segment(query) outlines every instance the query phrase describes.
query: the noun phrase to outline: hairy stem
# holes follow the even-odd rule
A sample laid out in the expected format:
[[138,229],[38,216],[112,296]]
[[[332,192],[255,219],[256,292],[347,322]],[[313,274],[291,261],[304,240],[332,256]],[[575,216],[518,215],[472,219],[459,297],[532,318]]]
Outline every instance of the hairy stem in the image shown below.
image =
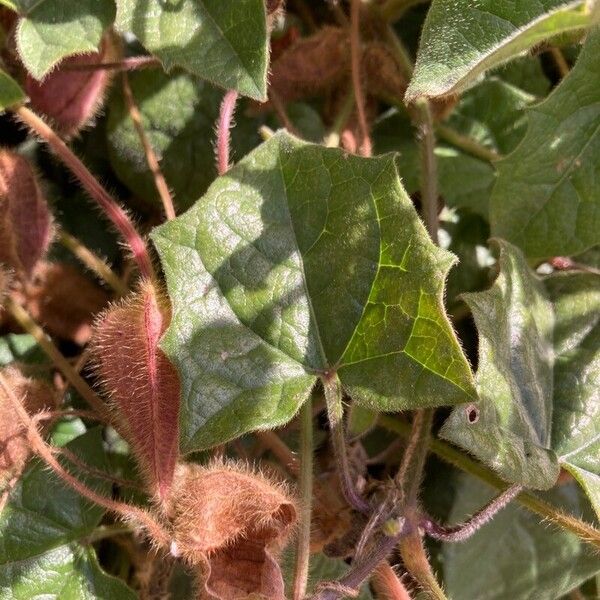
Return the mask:
[[83,544],[92,544],[102,540],[120,535],[126,535],[134,532],[134,530],[131,526],[124,524],[117,523],[109,525],[102,525],[97,527],[87,536],[79,541]]
[[99,70],[112,70],[121,71],[136,70],[151,67],[161,67],[160,59],[152,56],[135,56],[126,58],[120,61],[112,62],[106,62],[90,64],[68,64],[63,67],[66,70],[82,71]]
[[412,533],[401,540],[399,545],[402,558],[406,569],[416,581],[426,595],[431,600],[447,600],[446,596],[438,582],[432,570],[420,535],[416,526]]
[[[585,541],[600,549],[600,530],[588,523],[572,516],[542,500],[530,492],[523,491],[515,499],[520,505],[551,523],[572,532]],[[429,446],[431,451],[443,460],[463,471],[472,475],[491,486],[504,491],[509,486],[492,471],[449,444],[438,439],[432,438]],[[403,421],[382,413],[379,422],[385,428],[398,434],[407,439],[411,431],[410,425]]]
[[366,513],[370,512],[370,506],[356,489],[349,465],[344,426],[343,414],[342,389],[336,373],[323,378],[323,385],[334,453],[343,493],[349,505],[359,512]]
[[147,163],[154,179],[155,186],[161,199],[167,220],[175,219],[176,215],[172,197],[165,179],[160,167],[158,159],[147,136],[142,123],[142,117],[136,104],[126,72],[123,72],[122,77],[123,91],[130,116],[145,153]]
[[293,596],[293,600],[301,600],[305,597],[309,572],[312,504],[313,486],[313,426],[311,402],[309,398],[302,407],[300,411],[301,443],[300,441],[301,466],[299,486],[301,499],[300,514],[300,527],[297,541]]
[[430,537],[446,542],[461,542],[466,540],[487,523],[500,511],[504,508],[523,490],[523,486],[515,484],[505,490],[481,509],[465,522],[454,526],[443,526],[428,517],[421,517],[419,524]]
[[275,432],[266,430],[267,431],[257,431],[253,433],[263,445],[266,448],[271,451],[289,473],[295,477],[299,475],[302,469],[297,457],[288,447]]
[[38,455],[54,472],[59,478],[82,496],[127,520],[134,520],[144,527],[153,540],[161,546],[168,547],[170,541],[170,537],[163,527],[159,524],[143,509],[107,498],[95,492],[64,469],[55,457],[50,447],[45,443],[19,399],[14,394],[4,376],[0,372],[0,385],[9,399],[18,418],[25,429],[32,451]]
[[421,199],[423,220],[433,242],[438,245],[438,195],[437,172],[437,163],[435,153],[435,136],[432,113],[428,100],[422,98],[416,102],[419,125],[421,133]]
[[5,308],[26,332],[30,334],[37,342],[42,349],[73,387],[96,412],[105,420],[110,422],[111,420],[109,413],[105,405],[102,401],[62,354],[43,330],[33,319],[25,309],[17,303],[10,296],[5,298],[4,303]]
[[377,600],[411,600],[411,596],[394,570],[386,560],[378,565],[371,578],[371,583],[376,593]]
[[359,146],[360,153],[364,156],[371,156],[372,152],[372,147],[366,114],[365,103],[365,98],[363,90],[361,72],[361,59],[362,55],[360,33],[360,13],[362,0],[351,0],[351,25],[350,29],[351,55],[351,65],[352,81],[357,110],[359,127],[361,132],[362,139]]
[[217,156],[217,170],[219,175],[223,175],[230,167],[230,148],[231,138],[230,131],[233,124],[233,118],[238,97],[238,92],[234,90],[229,90],[225,95],[221,104],[219,116],[216,129],[217,129],[216,154]]
[[565,78],[570,72],[570,68],[568,63],[565,57],[560,49],[556,47],[552,47],[549,52],[557,68],[559,74],[561,78]]
[[22,105],[15,110],[15,114],[35,133],[48,144],[53,151],[74,175],[92,199],[95,200],[106,216],[112,223],[129,247],[142,275],[149,279],[154,279],[154,271],[145,242],[138,232],[124,209],[117,203],[57,134],[37,115]]
[[82,264],[86,266],[108,285],[109,285],[118,296],[122,296],[129,292],[127,288],[116,274],[102,259],[91,251],[81,242],[77,238],[62,230],[58,233],[58,239],[62,245],[80,260]]

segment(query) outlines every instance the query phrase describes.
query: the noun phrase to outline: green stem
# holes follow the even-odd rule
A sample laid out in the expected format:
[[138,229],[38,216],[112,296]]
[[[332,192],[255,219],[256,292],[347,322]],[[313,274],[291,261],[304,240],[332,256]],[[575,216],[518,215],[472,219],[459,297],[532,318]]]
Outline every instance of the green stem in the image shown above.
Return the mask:
[[116,523],[111,525],[103,525],[96,528],[87,536],[81,540],[83,544],[91,544],[112,537],[119,535],[123,535],[130,534],[136,530],[129,525]]
[[418,99],[415,105],[418,113],[418,119],[421,132],[421,198],[423,219],[432,240],[437,246],[438,243],[438,197],[437,174],[437,163],[435,153],[435,134],[431,109],[427,99]]
[[350,468],[348,457],[343,419],[342,388],[336,373],[322,377],[333,448],[343,493],[350,506],[359,512],[366,513],[370,512],[370,507],[355,488],[354,481]]
[[469,137],[459,133],[451,128],[444,125],[438,124],[436,127],[436,131],[440,138],[458,148],[466,153],[482,160],[491,162],[498,161],[504,157],[493,150],[486,147],[475,140]]
[[303,406],[300,411],[301,445],[300,443],[301,463],[300,479],[299,483],[301,499],[300,513],[301,511],[300,528],[297,541],[293,599],[302,600],[306,594],[309,569],[310,553],[311,521],[313,486],[313,426],[311,402],[310,398]]
[[[565,513],[554,506],[542,500],[530,492],[522,492],[516,497],[516,501],[522,506],[546,520],[575,534],[595,547],[600,549],[600,530],[585,522]],[[495,473],[452,446],[436,438],[431,438],[429,446],[430,450],[440,458],[461,470],[474,476],[491,486],[501,490],[507,489],[509,485],[498,477]],[[380,425],[408,439],[411,433],[411,428],[410,424],[388,415],[382,414],[379,419]]]

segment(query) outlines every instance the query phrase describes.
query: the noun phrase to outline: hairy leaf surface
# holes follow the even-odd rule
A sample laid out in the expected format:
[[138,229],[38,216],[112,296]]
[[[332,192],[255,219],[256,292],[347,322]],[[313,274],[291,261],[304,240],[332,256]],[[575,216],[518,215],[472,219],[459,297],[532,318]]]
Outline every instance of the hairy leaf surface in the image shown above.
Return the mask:
[[545,101],[529,110],[529,126],[526,136],[516,150],[499,164],[499,176],[491,198],[491,216],[492,232],[520,246],[527,256],[534,258],[577,254],[600,242],[600,60],[600,29],[589,34],[578,61],[571,72]]
[[347,155],[340,150],[307,144],[280,132],[211,185],[207,194],[187,213],[155,230],[152,237],[161,255],[174,313],[162,346],[180,371],[182,387],[181,444],[184,451],[217,444],[253,429],[271,427],[289,420],[310,392],[317,376],[335,369],[349,394],[364,405],[381,410],[460,403],[474,397],[470,370],[442,308],[443,281],[454,257],[432,244],[399,181],[392,155],[371,160]]
[[29,73],[36,79],[41,79],[59,62],[67,56],[98,50],[104,31],[113,23],[115,16],[115,0],[15,0],[17,10],[21,16],[16,35],[17,47],[22,60]]
[[[539,517],[511,504],[466,542],[443,545],[443,570],[447,593],[454,600],[556,600],[576,588],[600,570],[600,559],[590,546],[572,534],[541,523]],[[451,523],[461,522],[487,502],[497,492],[465,474],[458,474],[457,479],[457,492],[449,519]],[[589,520],[594,515],[575,485],[564,485],[544,495],[544,499],[568,512]]]
[[499,2],[495,0],[434,0],[428,13],[423,29],[414,73],[405,98],[410,101],[420,96],[433,97],[460,93],[470,86],[480,76],[488,70],[512,59],[547,39],[560,34],[589,26],[593,20],[591,3],[581,0],[540,0],[536,2]]
[[220,0],[179,0],[175,2],[160,0],[121,0],[118,4],[117,25],[121,30],[133,32],[144,46],[159,58],[167,71],[179,66],[224,88],[237,89],[243,94],[258,100],[264,100],[266,96],[266,80],[268,61],[268,46],[264,0],[237,0],[231,3]]
[[500,275],[489,291],[466,296],[480,334],[480,366],[476,377],[482,402],[454,410],[442,430],[442,435],[468,450],[497,471],[504,479],[531,487],[548,488],[555,482],[559,465],[571,472],[587,493],[596,511],[600,516],[600,366],[600,276],[592,273],[559,273],[546,278],[543,283],[528,269],[521,251],[503,242],[500,260]]

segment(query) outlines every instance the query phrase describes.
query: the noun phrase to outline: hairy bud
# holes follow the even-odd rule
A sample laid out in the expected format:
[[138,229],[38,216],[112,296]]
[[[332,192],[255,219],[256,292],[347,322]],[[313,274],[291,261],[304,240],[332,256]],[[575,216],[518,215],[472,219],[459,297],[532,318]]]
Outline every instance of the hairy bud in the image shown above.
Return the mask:
[[28,160],[17,153],[7,150],[0,150],[0,261],[20,275],[29,277],[38,261],[46,254],[52,238],[52,222],[51,215],[33,169]]
[[88,65],[114,61],[117,57],[115,46],[110,38],[105,37],[99,52],[90,53],[68,57],[61,62],[41,83],[28,74],[25,84],[25,89],[33,108],[51,120],[57,132],[67,138],[76,134],[92,120],[103,102],[106,91],[111,79],[111,69],[84,69]]
[[299,39],[284,52],[273,64],[270,85],[285,102],[317,94],[333,87],[343,79],[349,72],[350,61],[348,50],[349,39],[346,31],[335,27],[325,27],[312,36]]
[[363,52],[362,61],[362,70],[368,83],[366,89],[370,95],[382,97],[385,99],[403,99],[407,86],[407,82],[402,72],[395,59],[386,45],[377,41],[368,43]]
[[169,513],[173,526],[174,538],[172,552],[200,570],[200,591],[199,598],[209,600],[243,599],[255,594],[270,600],[284,600],[284,588],[281,570],[275,558],[287,540],[297,518],[296,506],[284,487],[240,464],[216,464],[205,467],[191,464],[178,466],[172,492]]
[[[0,387],[0,493],[5,492],[12,482],[20,476],[31,453],[30,447],[22,425],[15,416],[11,401]],[[44,410],[53,408],[55,404],[51,388],[43,381],[27,378],[15,365],[2,369],[2,374],[4,378],[16,397],[22,400],[26,409],[30,415],[34,415]]]
[[108,294],[74,267],[65,263],[55,263],[40,261],[32,273],[31,279],[12,292],[14,299],[26,308],[35,321],[41,324],[50,333],[62,339],[69,340],[81,345],[87,343],[91,334],[94,315],[101,311],[108,303]]
[[151,491],[162,501],[167,497],[171,486],[178,453],[178,422],[180,387],[177,372],[157,345],[170,320],[170,310],[166,300],[146,281],[137,293],[131,295],[102,314],[95,324],[91,345],[96,371],[122,423],[123,434],[130,443]]

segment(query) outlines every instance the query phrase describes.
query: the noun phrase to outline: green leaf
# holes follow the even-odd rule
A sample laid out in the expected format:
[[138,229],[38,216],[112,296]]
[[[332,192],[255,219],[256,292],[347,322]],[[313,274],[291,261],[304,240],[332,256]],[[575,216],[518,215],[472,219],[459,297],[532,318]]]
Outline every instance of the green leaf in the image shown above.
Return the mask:
[[547,489],[553,486],[559,474],[558,458],[550,448],[552,425],[553,356],[552,341],[554,314],[541,283],[530,270],[522,254],[507,242],[495,241],[500,249],[500,274],[490,289],[484,292],[464,295],[464,299],[471,309],[479,335],[479,365],[476,377],[477,389],[481,401],[477,404],[454,409],[441,431],[441,435],[462,447],[490,466],[506,480],[520,483],[530,488]]
[[7,109],[20,104],[27,100],[24,92],[16,81],[0,68],[0,113],[4,112]]
[[[130,74],[130,83],[133,95],[142,117],[142,123],[152,146],[160,160],[163,173],[172,191],[177,208],[181,210],[189,208],[206,190],[216,175],[213,147],[215,124],[223,94],[205,82],[181,72],[168,75],[152,70]],[[153,176],[148,166],[144,150],[134,126],[122,94],[116,91],[112,96],[108,109],[107,135],[110,160],[119,178],[144,202],[159,206],[160,202]],[[245,117],[240,106],[232,134],[234,157],[241,157],[260,143],[257,121]]]
[[588,27],[592,22],[591,3],[580,0],[540,0],[536,2],[501,3],[494,0],[482,0],[476,3],[471,0],[433,0],[423,28],[414,74],[406,94],[406,101],[414,101],[418,96],[434,97],[462,93],[486,71],[510,60],[547,39],[559,34]]
[[115,16],[115,0],[16,0],[17,10],[21,16],[16,35],[17,47],[22,60],[29,73],[35,78],[41,80],[64,58],[71,55],[97,51],[104,31],[113,23]]
[[265,100],[267,91],[268,41],[264,0],[237,0],[231,3],[220,0],[179,0],[175,2],[160,0],[122,0],[118,3],[117,26],[121,31],[131,31],[148,50],[159,58],[167,71],[179,66],[226,89],[236,89],[241,93],[257,100]]
[[318,376],[335,369],[349,394],[362,404],[382,411],[463,402],[474,397],[470,370],[442,308],[443,281],[454,257],[432,244],[399,180],[392,156],[370,159],[347,155],[340,150],[304,143],[280,131],[215,182],[204,197],[185,214],[153,231],[152,237],[160,254],[173,307],[173,319],[161,345],[180,372],[182,385],[181,446],[184,451],[208,447],[255,429],[272,427],[290,420],[309,393]]
[[[504,509],[467,541],[459,544],[444,544],[442,562],[445,587],[449,597],[453,600],[554,600],[574,589],[600,570],[600,559],[587,543],[567,532],[547,525],[537,517],[513,504]],[[449,519],[450,523],[461,522],[490,500],[498,492],[463,473],[457,477],[457,494]],[[544,495],[544,499],[572,514],[588,519],[594,516],[575,485],[564,485]]]
[[[598,392],[600,388],[600,276],[592,273],[559,273],[546,278],[543,285],[528,268],[520,251],[504,242],[500,259],[501,274],[488,292],[466,296],[480,333],[480,366],[476,378],[482,402],[477,407],[479,418],[475,424],[468,421],[474,405],[454,411],[442,429],[442,435],[468,450],[487,464],[496,469],[504,479],[531,487],[549,487],[556,478],[555,464],[571,472],[587,493],[596,511],[600,517],[600,404]],[[544,452],[553,457],[550,465]]]
[[598,243],[600,226],[600,82],[600,29],[590,33],[577,63],[571,72],[545,101],[529,110],[530,122],[525,138],[513,153],[499,164],[499,175],[491,200],[491,222],[493,234],[504,238],[521,247],[530,258],[541,258],[550,256],[577,254]]
[[554,373],[554,408],[552,446],[559,457],[561,465],[570,472],[585,490],[596,512],[600,516],[600,276],[594,274],[570,273],[560,273],[546,279],[545,284],[553,301],[556,318],[554,333],[554,343],[556,358]]
[[53,549],[34,559],[15,563],[7,574],[10,578],[6,579],[0,576],[0,598],[8,600],[30,600],[34,598],[52,598],[58,600],[96,600],[100,599],[121,600],[135,600],[136,594],[122,581],[105,573],[98,563],[94,550],[72,542]]
[[[8,502],[0,514],[0,598],[23,600],[47,595],[64,600],[94,599],[100,597],[132,600],[136,596],[123,583],[105,574],[98,565],[92,549],[78,542],[91,533],[101,520],[104,510],[84,499],[64,484],[42,464],[36,461],[28,468],[11,494]],[[75,439],[66,447],[88,464],[99,469],[107,469],[106,457],[103,451],[101,430],[96,428]],[[105,480],[94,479],[74,473],[99,492],[108,495],[111,485]]]

